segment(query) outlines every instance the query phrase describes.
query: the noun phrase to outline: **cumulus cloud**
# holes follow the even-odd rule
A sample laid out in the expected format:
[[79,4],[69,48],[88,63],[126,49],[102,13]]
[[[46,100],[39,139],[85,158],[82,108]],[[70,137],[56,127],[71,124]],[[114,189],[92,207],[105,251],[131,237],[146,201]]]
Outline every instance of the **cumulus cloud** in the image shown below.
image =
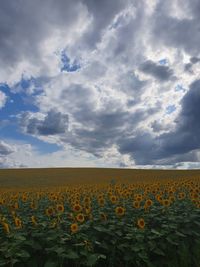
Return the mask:
[[140,70],[141,68],[141,71],[154,77],[162,82],[167,81],[173,77],[173,70],[171,69],[167,66],[160,65],[150,60],[148,60],[143,63],[142,64]]
[[7,99],[7,98],[6,94],[1,91],[0,92],[0,109],[4,107],[6,103]]
[[[126,154],[130,154],[135,160],[137,164],[174,164],[178,162],[199,162],[199,154],[200,144],[199,140],[200,132],[199,113],[200,111],[199,107],[200,95],[200,80],[195,80],[190,86],[190,90],[186,93],[181,102],[181,111],[178,117],[175,130],[167,133],[161,134],[155,137],[151,133],[137,132],[134,137],[126,138],[121,138],[119,141],[119,149],[121,153]],[[154,121],[153,126],[155,130],[159,130],[161,126],[157,125]]]
[[10,144],[7,143],[1,140],[0,143],[0,157],[6,156],[14,152],[15,151],[15,147],[10,145]]
[[[131,1],[113,0],[109,1],[75,0],[62,0],[57,3],[49,0],[39,1],[8,1],[3,0],[0,4],[0,66],[0,82],[7,83],[15,94],[26,94],[26,98],[37,108],[38,112],[27,111],[16,114],[21,131],[44,141],[59,144],[63,150],[56,157],[60,159],[61,155],[68,157],[65,149],[69,148],[91,157],[101,164],[108,161],[119,166],[178,166],[187,162],[197,162],[199,158],[199,123],[198,119],[199,109],[199,80],[200,62],[199,47],[200,35],[199,4],[197,0],[188,1],[175,0]],[[6,96],[0,92],[0,107],[5,106]],[[22,81],[35,81],[24,91]],[[41,157],[30,149],[37,158]],[[173,112],[169,112],[169,107],[173,107]],[[52,156],[48,155],[49,160],[52,161]]]
[[42,135],[46,136],[51,135],[62,134],[66,132],[68,127],[68,115],[66,114],[62,114],[59,112],[52,110],[51,109],[43,119],[40,119],[36,117],[30,117],[28,113],[23,113],[20,117],[20,119],[21,125],[24,130],[24,132],[29,134],[36,135]]

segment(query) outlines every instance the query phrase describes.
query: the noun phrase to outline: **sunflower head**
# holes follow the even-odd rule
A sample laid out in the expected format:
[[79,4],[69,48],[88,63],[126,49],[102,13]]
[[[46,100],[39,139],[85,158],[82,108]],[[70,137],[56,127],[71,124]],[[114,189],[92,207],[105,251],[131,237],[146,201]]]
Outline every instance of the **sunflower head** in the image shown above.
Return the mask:
[[111,195],[110,198],[111,203],[113,204],[117,203],[117,197],[115,195]]
[[22,221],[17,217],[15,217],[14,220],[15,225],[17,229],[23,228],[22,227]]
[[100,218],[102,221],[106,221],[107,219],[107,215],[106,214],[102,212],[101,214],[100,212]]
[[118,207],[116,207],[115,211],[116,215],[121,216],[123,216],[125,213],[125,208],[124,208],[120,206]]
[[171,203],[169,199],[163,199],[162,201],[162,205],[166,207],[169,207]]
[[36,216],[31,216],[31,221],[34,226],[38,225],[37,224],[37,221],[35,217]]
[[54,211],[53,207],[48,207],[45,211],[46,215],[48,216],[52,216],[54,212]]
[[140,202],[141,200],[142,202],[142,197],[143,196],[139,195],[136,197],[136,201]]
[[30,205],[30,208],[33,209],[37,209],[37,205],[33,200]]
[[76,203],[73,207],[73,211],[78,213],[79,212],[83,211],[82,210],[82,208],[80,204]]
[[90,197],[86,196],[84,199],[84,203],[86,204],[90,204],[91,202],[91,201]]
[[98,202],[99,206],[103,207],[105,204],[105,200],[102,198],[98,200]]
[[64,212],[64,205],[62,204],[58,204],[56,207],[57,212],[62,213]]
[[148,207],[152,206],[153,203],[151,199],[148,199],[147,201],[146,199],[145,206]]
[[76,219],[78,222],[83,223],[85,219],[84,214],[80,213],[76,215]]
[[14,204],[14,208],[17,209],[19,208],[19,206],[18,202],[15,202]]
[[10,229],[8,223],[4,222],[2,224],[4,232],[7,234],[11,233],[10,232]]
[[133,201],[133,207],[137,209],[140,208],[140,201]]
[[26,202],[28,198],[26,197],[28,196],[24,195],[22,197],[22,201],[25,202]]
[[71,223],[70,229],[72,233],[76,233],[78,230],[78,224],[77,223],[73,223],[72,225]]
[[145,225],[145,222],[143,218],[140,218],[139,220],[138,218],[137,225],[140,229],[144,229]]

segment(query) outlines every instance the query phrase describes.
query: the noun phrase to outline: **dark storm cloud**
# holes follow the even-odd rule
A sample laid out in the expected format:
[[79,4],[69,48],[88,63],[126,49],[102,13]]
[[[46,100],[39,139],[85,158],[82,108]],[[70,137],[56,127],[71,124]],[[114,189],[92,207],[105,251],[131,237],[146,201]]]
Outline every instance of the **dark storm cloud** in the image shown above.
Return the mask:
[[[198,161],[195,151],[200,149],[200,121],[199,117],[200,111],[200,80],[197,80],[191,84],[189,91],[185,95],[181,101],[182,109],[177,119],[177,124],[175,130],[168,133],[162,134],[154,138],[151,134],[142,132],[136,132],[134,137],[129,137],[129,138],[125,135],[118,140],[119,150],[122,154],[129,154],[133,157],[137,164],[172,164],[177,162],[186,161]],[[160,130],[160,126],[154,122],[153,126],[156,130]]]
[[167,66],[160,65],[150,60],[147,60],[141,65],[140,70],[145,73],[150,75],[163,82],[172,79],[173,75],[173,70],[171,69]]
[[58,112],[52,110],[47,113],[46,117],[42,120],[37,118],[28,118],[27,114],[26,113],[22,115],[21,120],[20,118],[21,125],[26,133],[36,135],[52,135],[61,134],[65,133],[68,127],[68,115],[66,114],[62,114]]

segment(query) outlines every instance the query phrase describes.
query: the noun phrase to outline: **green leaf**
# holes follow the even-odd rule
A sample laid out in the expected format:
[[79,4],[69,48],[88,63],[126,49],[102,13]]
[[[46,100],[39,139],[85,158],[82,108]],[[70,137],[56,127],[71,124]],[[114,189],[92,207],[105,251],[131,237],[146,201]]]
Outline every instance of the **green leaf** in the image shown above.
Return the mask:
[[155,234],[159,236],[161,235],[160,232],[156,231],[158,230],[153,229],[152,228],[151,233]]
[[182,233],[177,231],[176,230],[176,235],[181,237],[185,237],[187,236]]
[[15,254],[15,256],[22,258],[29,258],[30,256],[30,255],[27,251],[23,250],[21,250],[21,251]]
[[156,249],[155,248],[153,252],[158,255],[165,256],[165,254],[161,249],[157,248]]
[[56,263],[51,261],[47,261],[44,266],[45,267],[57,267],[60,266]]
[[68,250],[66,254],[65,252],[65,257],[69,259],[78,259],[79,257],[79,256],[76,252],[72,250]]
[[92,265],[96,264],[96,262],[97,262],[99,258],[98,254],[90,254],[87,259],[87,265],[90,266],[94,266]]
[[107,258],[106,255],[100,254],[99,257],[99,259],[106,259]]

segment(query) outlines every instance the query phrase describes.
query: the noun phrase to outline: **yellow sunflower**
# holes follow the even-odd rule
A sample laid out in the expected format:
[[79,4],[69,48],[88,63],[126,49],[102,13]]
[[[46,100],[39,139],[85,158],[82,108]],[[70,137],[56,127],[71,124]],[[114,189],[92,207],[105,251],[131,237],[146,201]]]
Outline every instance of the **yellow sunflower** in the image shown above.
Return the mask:
[[106,214],[102,212],[101,214],[100,212],[100,218],[102,221],[106,221],[107,219],[107,215]]
[[170,206],[171,203],[169,199],[163,199],[162,201],[162,205],[166,207]]
[[110,198],[111,203],[113,204],[117,203],[117,197],[115,195],[111,195]]
[[78,230],[78,224],[76,223],[72,223],[74,224],[71,224],[70,228],[72,233],[76,233]]
[[37,221],[35,217],[36,216],[31,216],[31,221],[34,226],[38,225],[37,224]]
[[140,229],[144,229],[145,225],[145,222],[143,218],[139,218],[141,219],[138,219],[137,224]]
[[75,212],[79,212],[82,211],[82,208],[80,204],[75,204],[73,207],[73,211]]
[[8,224],[4,222],[2,224],[4,232],[8,234],[10,233],[10,229]]
[[22,227],[22,221],[17,217],[15,217],[14,220],[15,225],[17,229],[21,229]]
[[54,212],[54,211],[53,207],[48,207],[45,211],[46,215],[48,216],[52,216]]
[[85,219],[84,214],[80,213],[76,215],[76,219],[78,222],[83,223]]
[[63,213],[64,211],[64,205],[62,204],[58,204],[56,207],[56,208],[59,213]]
[[102,197],[102,199],[99,199],[98,202],[99,206],[103,207],[105,205],[105,201]]
[[119,216],[123,216],[125,213],[125,208],[124,208],[120,206],[121,207],[116,207],[115,209],[115,213]]
[[137,209],[140,208],[140,202],[138,201],[133,201],[133,207]]
[[147,201],[146,199],[145,206],[148,207],[152,206],[153,203],[151,199],[148,199]]

